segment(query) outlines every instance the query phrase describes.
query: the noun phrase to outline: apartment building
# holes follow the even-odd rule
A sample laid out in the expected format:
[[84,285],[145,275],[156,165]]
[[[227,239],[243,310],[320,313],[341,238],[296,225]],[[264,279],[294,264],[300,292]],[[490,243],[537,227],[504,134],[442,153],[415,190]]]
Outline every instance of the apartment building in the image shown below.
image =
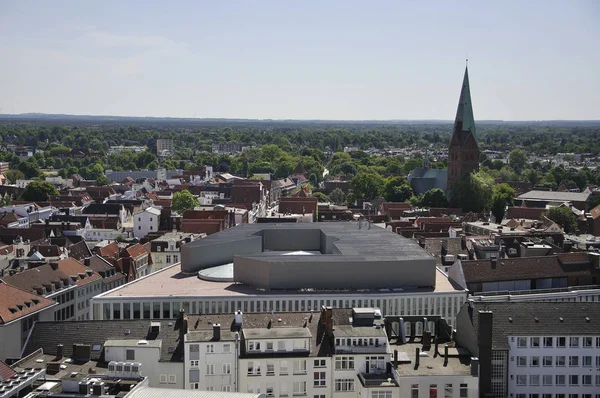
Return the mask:
[[174,231],[172,232],[166,233],[150,242],[150,247],[152,260],[152,264],[150,268],[150,272],[153,272],[174,264],[179,263],[181,258],[181,246],[206,235],[204,234],[194,234]]
[[478,356],[480,363],[480,392],[492,397],[529,398],[598,398],[600,389],[600,306],[596,303],[566,302],[548,302],[492,303],[468,302],[461,310],[457,318],[456,342],[468,348]]

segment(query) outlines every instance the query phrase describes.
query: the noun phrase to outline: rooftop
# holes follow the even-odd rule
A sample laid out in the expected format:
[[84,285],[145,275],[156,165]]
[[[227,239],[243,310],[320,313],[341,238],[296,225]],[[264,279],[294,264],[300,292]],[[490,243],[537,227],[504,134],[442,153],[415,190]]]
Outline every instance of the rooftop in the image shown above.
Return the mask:
[[299,295],[312,296],[320,294],[365,294],[378,295],[420,292],[442,293],[460,291],[461,289],[448,280],[447,275],[441,271],[436,269],[436,281],[435,288],[394,289],[324,290],[310,290],[306,289],[286,290],[261,290],[245,285],[229,282],[214,282],[200,279],[194,274],[190,275],[181,272],[181,264],[177,263],[98,296],[96,298],[167,298],[178,297],[185,298],[196,297],[200,298],[209,297],[233,297],[283,295]]
[[[396,368],[399,377],[426,376],[450,376],[467,375],[471,374],[471,363],[470,356],[467,351],[462,352],[450,347],[447,361],[445,360],[443,351],[445,347],[441,346],[439,348],[440,353],[435,353],[434,345],[431,346],[429,350],[423,350],[422,343],[409,343],[395,347],[398,351],[399,364]],[[415,367],[416,357],[416,348],[420,348],[419,362],[419,366]]]
[[580,192],[569,192],[547,191],[538,191],[535,190],[522,194],[515,199],[524,200],[554,201],[561,202],[569,201],[578,202],[584,202],[588,200],[590,193]]
[[128,398],[259,398],[264,397],[264,394],[256,393],[258,394],[248,393],[239,393],[215,391],[190,390],[158,388],[144,387],[138,387],[128,394]]
[[0,325],[7,323],[20,318],[34,313],[48,307],[55,305],[54,301],[36,295],[28,291],[22,290],[16,287],[0,282]]
[[478,331],[478,311],[491,311],[493,315],[493,325],[492,348],[498,350],[509,349],[508,336],[539,336],[600,335],[600,306],[596,303],[574,302],[520,302],[516,303],[504,302],[470,302],[464,306],[461,311],[468,311],[472,323],[476,332]]

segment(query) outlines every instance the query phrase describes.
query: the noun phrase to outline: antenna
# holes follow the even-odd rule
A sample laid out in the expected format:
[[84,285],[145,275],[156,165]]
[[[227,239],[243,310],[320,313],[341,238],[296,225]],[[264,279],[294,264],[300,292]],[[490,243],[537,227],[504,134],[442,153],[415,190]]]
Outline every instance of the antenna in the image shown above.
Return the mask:
[[466,65],[468,68],[468,51],[466,54]]

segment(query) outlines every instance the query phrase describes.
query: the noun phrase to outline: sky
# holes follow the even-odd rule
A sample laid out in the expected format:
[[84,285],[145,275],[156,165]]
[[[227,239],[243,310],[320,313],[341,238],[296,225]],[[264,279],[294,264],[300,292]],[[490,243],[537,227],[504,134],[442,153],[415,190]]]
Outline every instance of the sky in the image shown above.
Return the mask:
[[360,120],[450,120],[454,119],[467,56],[474,112],[476,120],[600,120],[600,0],[402,1],[305,0],[301,1],[109,1],[53,1],[1,0],[0,5],[0,114],[33,112],[90,115],[220,118]]

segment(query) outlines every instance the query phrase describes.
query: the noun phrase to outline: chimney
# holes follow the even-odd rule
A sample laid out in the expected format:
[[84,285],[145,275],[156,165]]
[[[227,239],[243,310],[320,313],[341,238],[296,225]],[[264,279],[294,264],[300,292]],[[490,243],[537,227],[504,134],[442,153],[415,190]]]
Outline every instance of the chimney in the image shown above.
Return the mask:
[[51,262],[50,265],[53,270],[57,270],[58,268],[58,262]]
[[90,266],[90,262],[91,258],[90,257],[86,257],[84,260],[84,265],[88,267]]
[[243,322],[243,314],[241,310],[237,310],[234,315],[234,324],[237,326],[241,326]]
[[394,366],[397,367],[398,365],[398,351],[396,348],[394,351]]
[[221,337],[221,325],[219,324],[213,324],[213,341],[219,341]]
[[497,258],[495,257],[491,257],[490,260],[491,264],[491,268],[494,269],[496,268],[497,260]]
[[56,354],[56,359],[59,360],[63,358],[64,348],[65,347],[61,344],[59,344],[57,345]]
[[479,311],[478,315],[479,319],[478,347],[479,351],[479,386],[480,396],[491,393],[491,375],[492,353],[493,312],[489,311]]
[[322,306],[321,313],[321,322],[324,324],[325,328],[326,335],[330,337],[333,335],[333,330],[332,307],[330,306]]
[[419,366],[420,362],[420,348],[417,347],[416,350],[415,368],[416,370]]

